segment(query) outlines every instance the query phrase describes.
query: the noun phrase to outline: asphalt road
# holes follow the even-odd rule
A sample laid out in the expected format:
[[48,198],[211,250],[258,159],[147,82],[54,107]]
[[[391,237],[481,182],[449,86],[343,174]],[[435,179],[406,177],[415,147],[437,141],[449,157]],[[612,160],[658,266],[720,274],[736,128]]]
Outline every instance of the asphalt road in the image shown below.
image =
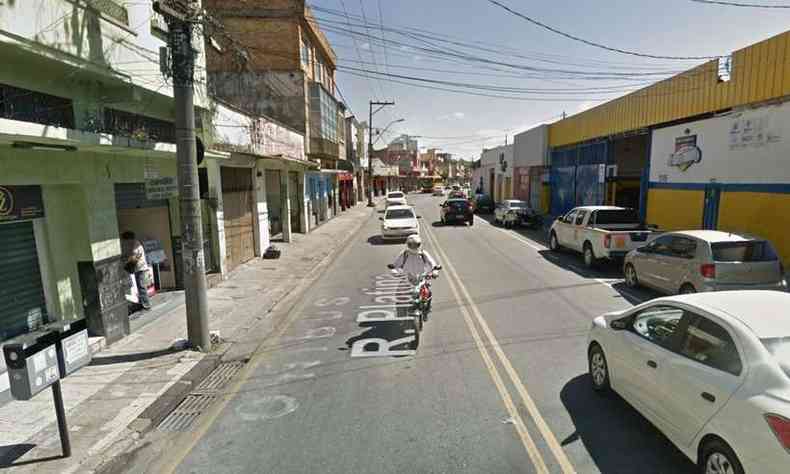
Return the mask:
[[422,217],[423,239],[427,249],[445,268],[434,286],[434,310],[416,346],[411,323],[391,319],[400,316],[397,297],[402,285],[388,274],[386,266],[402,247],[402,243],[384,244],[378,237],[378,221],[373,217],[292,312],[289,325],[254,358],[234,397],[226,403],[205,432],[197,433],[184,454],[173,453],[177,472],[356,473],[504,473],[517,472],[692,473],[695,467],[652,426],[618,396],[603,397],[593,393],[586,372],[586,332],[594,316],[655,296],[623,289],[616,267],[591,273],[582,270],[579,257],[568,254],[553,255],[540,244],[540,235],[503,230],[477,217],[474,226],[439,226],[439,196],[409,195]]

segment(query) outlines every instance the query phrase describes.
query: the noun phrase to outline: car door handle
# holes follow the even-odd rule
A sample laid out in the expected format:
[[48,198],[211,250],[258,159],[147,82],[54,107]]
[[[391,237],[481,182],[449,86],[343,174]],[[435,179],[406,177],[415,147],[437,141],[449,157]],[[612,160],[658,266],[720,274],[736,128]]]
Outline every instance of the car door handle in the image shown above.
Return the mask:
[[656,367],[657,369],[657,363],[655,361],[649,360],[647,362],[647,366],[648,366],[655,369]]
[[714,403],[716,399],[715,396],[707,392],[702,392],[701,395],[702,398],[709,402]]

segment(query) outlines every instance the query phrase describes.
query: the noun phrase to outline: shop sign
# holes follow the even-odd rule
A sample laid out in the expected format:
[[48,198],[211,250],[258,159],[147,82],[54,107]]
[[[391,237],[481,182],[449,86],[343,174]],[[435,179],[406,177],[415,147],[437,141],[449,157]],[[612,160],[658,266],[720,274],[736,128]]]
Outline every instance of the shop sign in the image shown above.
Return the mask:
[[35,185],[23,186],[10,186],[0,185],[0,222],[31,219],[39,218],[44,216],[43,200],[40,186]]
[[702,152],[697,145],[697,135],[688,135],[675,138],[675,152],[671,154],[667,166],[676,167],[682,171],[688,170],[692,165],[701,161],[702,157]]
[[150,200],[163,200],[178,196],[178,186],[176,177],[160,177],[153,179],[149,179],[145,181],[146,198]]

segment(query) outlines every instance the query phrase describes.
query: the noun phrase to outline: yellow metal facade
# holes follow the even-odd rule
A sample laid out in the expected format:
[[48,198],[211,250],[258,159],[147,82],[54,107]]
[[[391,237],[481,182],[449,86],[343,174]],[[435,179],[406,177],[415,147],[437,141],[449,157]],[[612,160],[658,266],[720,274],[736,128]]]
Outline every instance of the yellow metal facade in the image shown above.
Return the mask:
[[549,125],[549,146],[554,147],[576,143],[591,139],[634,130],[689,117],[790,95],[790,31],[737,51],[732,54],[730,81],[719,81],[719,65],[717,60],[710,61],[673,77],[573,116]]
[[658,225],[660,229],[665,231],[691,229],[697,229],[701,227],[703,215],[704,199],[704,191],[698,190],[654,189],[649,190],[646,220],[649,224]]
[[787,234],[790,229],[790,194],[750,192],[724,192],[721,197],[718,220],[718,230],[750,233],[769,240],[773,243],[785,264],[790,264],[790,239]]

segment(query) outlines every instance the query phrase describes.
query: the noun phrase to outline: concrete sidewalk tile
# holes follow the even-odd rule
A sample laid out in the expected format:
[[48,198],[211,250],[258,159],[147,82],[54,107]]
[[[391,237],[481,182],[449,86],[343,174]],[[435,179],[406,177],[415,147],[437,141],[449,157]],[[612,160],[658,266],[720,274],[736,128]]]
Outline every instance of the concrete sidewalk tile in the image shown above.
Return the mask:
[[[208,291],[211,330],[219,330],[224,342],[216,352],[207,355],[189,351],[176,351],[171,348],[173,342],[187,334],[184,304],[174,304],[155,319],[148,320],[131,335],[103,350],[104,338],[91,340],[92,349],[102,351],[95,354],[92,364],[65,379],[62,383],[73,453],[72,458],[30,463],[14,467],[15,472],[88,472],[94,470],[132,445],[139,436],[157,425],[183,398],[186,394],[212,371],[226,353],[237,359],[248,358],[275,325],[267,320],[273,307],[319,269],[370,217],[374,210],[360,205],[346,211],[307,235],[296,234],[292,243],[275,243],[283,251],[279,260],[256,259],[241,266],[227,279]],[[12,401],[0,407],[0,467],[60,455],[60,447],[51,393],[46,390],[27,402]],[[253,327],[259,332],[251,342],[249,331]],[[234,348],[234,341],[245,341]]]

